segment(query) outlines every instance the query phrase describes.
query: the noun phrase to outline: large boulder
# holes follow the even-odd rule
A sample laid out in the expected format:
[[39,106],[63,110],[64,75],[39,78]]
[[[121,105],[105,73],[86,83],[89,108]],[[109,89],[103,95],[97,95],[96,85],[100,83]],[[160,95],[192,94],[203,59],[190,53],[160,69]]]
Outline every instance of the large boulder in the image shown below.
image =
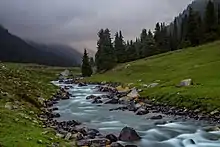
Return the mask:
[[179,84],[178,86],[181,87],[186,87],[192,85],[192,79],[184,79],[186,80],[182,80]]
[[137,141],[141,139],[141,138],[133,128],[128,127],[124,127],[121,131],[119,136],[119,140],[122,141]]

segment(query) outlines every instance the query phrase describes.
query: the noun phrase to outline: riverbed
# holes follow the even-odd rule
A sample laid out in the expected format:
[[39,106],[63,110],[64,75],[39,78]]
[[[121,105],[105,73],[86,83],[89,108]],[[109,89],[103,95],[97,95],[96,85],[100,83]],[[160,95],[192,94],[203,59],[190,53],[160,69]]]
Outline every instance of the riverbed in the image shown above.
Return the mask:
[[139,142],[119,142],[125,144],[134,144],[140,147],[220,147],[220,131],[206,132],[205,130],[209,125],[209,124],[191,119],[185,119],[175,116],[169,116],[161,114],[163,118],[159,120],[154,120],[150,119],[152,116],[159,115],[158,113],[151,113],[141,116],[135,115],[135,113],[128,111],[109,111],[109,109],[119,107],[119,104],[115,105],[111,104],[92,104],[90,100],[86,100],[86,97],[90,95],[100,96],[108,94],[106,93],[99,92],[96,88],[97,85],[91,85],[80,87],[76,84],[66,84],[60,83],[55,81],[54,84],[61,87],[67,86],[70,87],[67,91],[72,95],[69,100],[63,100],[53,106],[58,108],[57,112],[62,116],[56,119],[59,121],[76,120],[82,122],[82,125],[99,130],[103,134],[108,134],[112,133],[118,136],[121,130],[126,126],[134,128],[142,138]]

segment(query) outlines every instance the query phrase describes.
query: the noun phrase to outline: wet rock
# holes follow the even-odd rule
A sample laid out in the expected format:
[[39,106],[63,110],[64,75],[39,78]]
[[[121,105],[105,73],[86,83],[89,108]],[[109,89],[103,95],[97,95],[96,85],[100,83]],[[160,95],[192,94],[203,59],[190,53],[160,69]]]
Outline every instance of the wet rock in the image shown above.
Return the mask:
[[162,115],[156,115],[158,116],[153,116],[149,119],[155,120],[158,119],[162,119],[163,118]]
[[63,100],[67,100],[71,98],[67,95],[66,96],[62,96],[61,99]]
[[99,104],[104,102],[103,101],[99,99],[93,99],[95,100],[91,103],[95,104]]
[[129,111],[135,111],[133,112],[137,111],[136,105],[135,105],[134,101],[131,101],[127,106],[127,107]]
[[119,102],[119,100],[114,98],[106,102],[104,103],[106,104],[118,104]]
[[87,100],[94,99],[98,96],[91,95],[86,97]]
[[107,134],[105,138],[109,139],[111,143],[113,142],[117,142],[118,140],[118,138],[113,134],[108,134],[108,136]]
[[78,86],[80,87],[87,86],[87,84],[83,83],[79,83]]
[[56,107],[53,108],[48,110],[51,111],[57,111],[59,109]]
[[88,136],[92,139],[94,139],[97,135],[99,132],[98,130],[94,129],[89,129],[87,133]]
[[119,143],[115,142],[114,142],[109,146],[112,147],[125,147]]
[[109,109],[109,111],[113,111],[120,110],[124,111],[128,109],[125,105],[124,107],[121,107]]
[[141,139],[141,138],[133,128],[128,127],[124,127],[120,133],[119,138],[119,140],[124,141],[137,141]]
[[70,139],[72,135],[72,133],[68,132],[66,136],[65,135],[65,140],[70,140]]
[[146,109],[141,108],[137,110],[136,115],[145,115],[149,113],[150,112]]
[[166,121],[158,121],[153,124],[157,125],[163,125],[167,123]]
[[208,126],[210,127],[206,127],[202,129],[207,132],[216,131],[220,131],[220,127],[216,126]]
[[54,118],[59,118],[60,116],[60,114],[58,113],[53,113],[52,116]]

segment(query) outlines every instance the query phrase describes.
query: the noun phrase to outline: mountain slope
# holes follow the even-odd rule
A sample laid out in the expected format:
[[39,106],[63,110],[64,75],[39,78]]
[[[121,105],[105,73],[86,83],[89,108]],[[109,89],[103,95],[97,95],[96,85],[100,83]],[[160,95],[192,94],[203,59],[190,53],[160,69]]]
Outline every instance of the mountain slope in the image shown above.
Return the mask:
[[[106,81],[121,82],[126,85],[130,83],[135,83],[131,86],[136,86],[144,90],[141,95],[161,102],[188,108],[193,109],[199,108],[206,112],[207,111],[209,112],[216,109],[220,109],[220,92],[219,94],[220,86],[220,67],[219,69],[220,61],[220,52],[219,45],[220,47],[220,42],[213,43],[197,47],[185,49],[154,56],[144,59],[124,64],[119,65],[114,69],[104,74],[99,74],[95,75],[87,80],[94,81]],[[194,85],[188,87],[178,88],[175,86],[181,82],[179,81],[190,78],[193,79]],[[152,88],[147,88],[142,84],[149,84],[154,82],[158,82],[159,86]],[[142,82],[137,82],[140,80]]]
[[69,55],[73,55],[72,59],[68,58],[65,56],[59,53],[54,52],[41,49],[38,49],[32,46],[20,38],[14,35],[9,33],[8,30],[7,30],[2,27],[0,27],[0,61],[9,62],[31,63],[35,63],[40,64],[56,66],[74,66],[78,64],[78,63],[74,58],[74,54],[69,52],[68,51]]
[[29,44],[35,48],[42,51],[52,54],[54,54],[54,55],[59,57],[60,58],[64,58],[61,60],[69,60],[69,61],[77,64],[78,65],[82,64],[81,63],[82,58],[82,54],[80,53],[75,49],[71,47],[66,45],[56,44],[45,44],[37,43],[32,41],[28,41]]

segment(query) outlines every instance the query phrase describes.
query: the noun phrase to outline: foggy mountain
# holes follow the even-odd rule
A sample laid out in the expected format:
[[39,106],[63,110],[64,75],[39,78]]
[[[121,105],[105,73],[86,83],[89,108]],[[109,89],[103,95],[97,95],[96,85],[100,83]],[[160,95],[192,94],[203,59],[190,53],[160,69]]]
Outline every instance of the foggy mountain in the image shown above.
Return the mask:
[[67,46],[59,45],[50,46],[46,46],[34,43],[28,43],[20,38],[12,34],[6,29],[1,26],[0,29],[0,61],[9,62],[29,63],[33,63],[46,65],[57,66],[75,66],[80,64],[82,55],[73,49]]

